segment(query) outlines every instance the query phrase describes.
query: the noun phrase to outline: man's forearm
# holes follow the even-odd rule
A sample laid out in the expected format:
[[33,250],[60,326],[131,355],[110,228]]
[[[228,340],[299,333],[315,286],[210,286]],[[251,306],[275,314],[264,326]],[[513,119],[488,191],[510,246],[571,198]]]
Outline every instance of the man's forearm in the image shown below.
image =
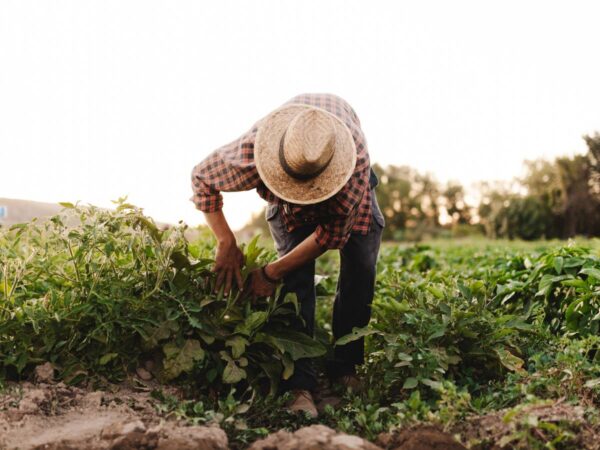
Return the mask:
[[[292,271],[313,260],[324,253],[326,249],[317,244],[316,238],[316,234],[313,233],[291,251],[274,262],[269,264],[267,268],[267,273],[271,278],[280,279]],[[229,247],[235,244],[235,237],[228,224],[222,211],[208,213],[204,213],[206,221],[218,240],[220,246]]]
[[326,249],[317,244],[316,238],[316,234],[313,233],[291,251],[274,262],[269,264],[266,269],[268,276],[279,280],[292,271],[313,260],[324,253]]
[[218,242],[222,244],[227,243],[235,242],[235,237],[228,224],[221,209],[220,211],[210,213],[206,212],[204,214],[207,223],[213,232]]

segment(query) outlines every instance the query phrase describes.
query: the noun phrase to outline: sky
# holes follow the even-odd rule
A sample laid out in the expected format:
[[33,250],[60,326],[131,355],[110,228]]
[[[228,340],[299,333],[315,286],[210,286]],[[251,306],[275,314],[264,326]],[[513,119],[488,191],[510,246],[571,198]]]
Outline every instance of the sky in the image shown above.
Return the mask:
[[[271,0],[155,1],[151,0],[53,1],[1,0],[0,9],[0,196],[51,202],[76,201],[110,207],[112,200],[125,195],[157,220],[175,223],[181,219],[194,226],[204,221],[190,200],[190,170],[213,150],[241,135],[257,120],[299,92],[332,92],[346,99],[359,114],[373,163],[407,165],[433,174],[442,182],[457,180],[468,187],[479,180],[507,180],[522,174],[523,160],[585,152],[582,135],[600,130],[600,65],[598,27],[599,1],[493,1]],[[255,192],[225,194],[225,213],[233,228],[240,228],[264,203]]]

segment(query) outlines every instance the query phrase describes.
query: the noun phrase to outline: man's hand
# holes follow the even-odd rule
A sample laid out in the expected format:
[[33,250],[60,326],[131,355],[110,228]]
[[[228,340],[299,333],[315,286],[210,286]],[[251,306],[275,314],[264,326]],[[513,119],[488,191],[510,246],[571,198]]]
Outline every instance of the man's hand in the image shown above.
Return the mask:
[[227,296],[230,292],[234,278],[240,290],[243,290],[243,282],[241,274],[241,267],[244,261],[243,254],[237,246],[236,240],[221,210],[210,213],[205,213],[205,218],[207,223],[217,238],[218,243],[216,252],[215,263],[213,270],[217,275],[215,286],[215,291],[218,291],[224,284],[224,295]]
[[274,294],[277,284],[276,282],[269,281],[264,275],[263,269],[262,268],[254,270],[250,273],[249,278],[248,294],[253,298],[270,296]]
[[234,278],[239,289],[243,291],[243,282],[241,274],[241,270],[244,260],[243,254],[237,246],[235,239],[219,242],[217,247],[215,261],[215,265],[213,270],[217,275],[215,286],[215,291],[218,291],[224,284],[224,295],[226,296],[230,293]]
[[[207,223],[216,236],[218,242],[215,266],[213,270],[217,275],[215,289],[219,290],[224,284],[224,294],[228,295],[235,280],[240,290],[243,290],[243,282],[240,269],[243,264],[243,255],[237,246],[235,238],[221,210],[213,213],[204,213]],[[269,264],[266,269],[268,277],[279,280],[292,271],[323,254],[326,249],[320,247],[316,240],[316,234],[314,232],[291,251],[274,262]],[[277,284],[268,281],[260,271],[253,271],[250,278],[250,295],[259,296],[267,296],[272,295]]]

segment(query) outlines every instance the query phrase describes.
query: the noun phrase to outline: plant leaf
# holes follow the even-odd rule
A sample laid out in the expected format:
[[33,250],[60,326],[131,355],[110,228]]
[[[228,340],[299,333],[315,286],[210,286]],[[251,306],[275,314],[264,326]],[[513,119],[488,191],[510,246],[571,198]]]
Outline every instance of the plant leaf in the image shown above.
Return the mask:
[[237,359],[243,355],[248,344],[248,341],[242,336],[237,335],[230,338],[226,341],[225,345],[232,348],[232,355],[234,359]]
[[104,355],[99,359],[99,364],[101,365],[105,365],[112,360],[118,356],[118,353],[108,353]]
[[276,346],[291,356],[294,361],[303,358],[313,358],[321,356],[326,353],[326,349],[323,345],[302,332],[290,330],[283,331],[274,331],[270,333],[269,337]]
[[346,335],[341,337],[335,342],[334,346],[344,345],[357,340],[366,336],[374,334],[381,334],[381,332],[366,326],[361,328],[356,327],[352,329],[352,332]]
[[564,264],[564,258],[559,256],[554,258],[554,268],[557,274],[560,275],[562,272]]
[[292,375],[294,371],[294,362],[290,356],[287,353],[282,356],[282,361],[284,368],[282,377],[285,380],[289,379]]
[[174,342],[169,342],[163,346],[163,351],[166,359],[163,362],[164,367],[163,372],[166,379],[170,380],[175,378],[183,372],[189,372],[193,367],[195,362],[203,359],[205,355],[204,351],[201,347],[199,341],[194,339],[187,339],[182,347],[178,347]]
[[[233,384],[237,383],[243,379],[247,377],[246,371],[237,365],[235,360],[228,355],[227,352],[221,351],[220,354],[222,359],[228,362],[227,363],[222,376],[222,381],[227,384]],[[240,359],[240,365],[247,365],[247,359],[244,364]]]
[[523,367],[524,361],[520,358],[516,356],[509,351],[503,347],[497,347],[493,349],[500,361],[503,366],[512,371],[519,372],[524,372]]
[[591,267],[585,267],[587,268],[583,268],[580,272],[582,274],[588,275],[590,277],[600,281],[600,269],[595,268]]
[[236,327],[235,332],[249,336],[265,323],[268,317],[268,313],[264,311],[255,311],[248,316],[244,322]]
[[410,377],[405,380],[405,381],[402,388],[405,389],[413,389],[418,385],[418,381],[417,378],[413,377]]

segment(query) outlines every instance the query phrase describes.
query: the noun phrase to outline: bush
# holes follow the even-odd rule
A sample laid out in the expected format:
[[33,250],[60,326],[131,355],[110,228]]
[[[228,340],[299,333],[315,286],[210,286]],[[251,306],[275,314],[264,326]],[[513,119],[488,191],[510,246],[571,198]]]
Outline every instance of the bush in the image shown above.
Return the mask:
[[[229,298],[213,291],[215,277],[211,271],[213,244],[210,240],[189,243],[184,236],[185,226],[181,225],[162,231],[137,208],[120,200],[115,212],[67,204],[62,213],[45,222],[18,225],[0,233],[0,378],[27,376],[35,364],[50,360],[58,368],[61,376],[71,383],[89,377],[121,380],[143,360],[152,359],[155,364],[154,373],[162,380],[184,378],[204,388],[219,390],[224,386],[240,383],[267,388],[273,393],[280,379],[290,377],[297,358],[322,355],[326,350],[308,336],[289,330],[298,320],[298,304],[293,296],[264,298],[251,302],[235,290]],[[253,241],[244,248],[245,256],[244,277],[271,257]]]

